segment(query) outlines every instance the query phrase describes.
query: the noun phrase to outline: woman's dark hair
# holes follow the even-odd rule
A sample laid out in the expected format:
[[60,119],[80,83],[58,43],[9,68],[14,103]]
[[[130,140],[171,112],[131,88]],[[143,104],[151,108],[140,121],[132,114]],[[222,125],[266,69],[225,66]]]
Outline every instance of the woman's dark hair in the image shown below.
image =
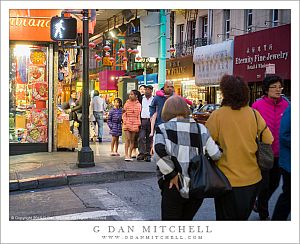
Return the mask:
[[121,107],[122,109],[122,100],[119,98],[115,98],[114,101],[118,101],[120,109]]
[[135,90],[131,90],[135,95],[140,103],[142,103],[142,96],[140,92],[138,90],[134,89]]
[[267,95],[268,89],[269,91],[269,86],[275,83],[280,82],[282,86],[283,84],[281,77],[280,77],[276,75],[268,75],[268,77],[267,75],[263,81],[262,86],[263,94]]
[[99,96],[99,94],[100,94],[98,90],[94,90],[94,96]]
[[249,99],[249,89],[247,84],[241,77],[230,75],[225,75],[221,78],[220,87],[223,97],[223,99],[221,105],[224,106],[229,106],[234,110],[238,110],[243,107],[247,105],[248,105]]

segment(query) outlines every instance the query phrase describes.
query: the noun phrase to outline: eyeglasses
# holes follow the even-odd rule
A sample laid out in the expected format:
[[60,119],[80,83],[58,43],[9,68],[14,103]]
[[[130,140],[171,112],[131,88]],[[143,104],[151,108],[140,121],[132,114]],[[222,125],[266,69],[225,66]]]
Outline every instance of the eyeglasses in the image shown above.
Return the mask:
[[284,88],[280,86],[269,86],[270,89],[278,89],[282,90]]

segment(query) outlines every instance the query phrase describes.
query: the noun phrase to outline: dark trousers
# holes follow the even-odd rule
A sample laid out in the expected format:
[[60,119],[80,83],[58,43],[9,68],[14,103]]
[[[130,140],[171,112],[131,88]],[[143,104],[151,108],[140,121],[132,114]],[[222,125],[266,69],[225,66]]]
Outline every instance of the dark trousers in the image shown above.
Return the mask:
[[278,157],[274,158],[274,163],[273,168],[269,170],[265,170],[261,171],[262,177],[262,184],[261,184],[257,199],[257,208],[260,218],[263,219],[269,217],[269,208],[268,206],[269,200],[279,185],[281,175],[279,166],[278,165]]
[[151,130],[151,126],[150,119],[143,119],[142,117],[141,122],[141,128],[139,132],[138,144],[138,148],[140,153],[140,155],[150,155],[150,151],[153,139],[151,136],[151,138],[149,137]]
[[291,211],[291,173],[281,168],[280,167],[283,179],[282,192],[278,198],[277,202],[276,203],[272,218],[272,220],[287,220],[288,217]]
[[249,217],[253,208],[254,203],[256,198],[260,183],[256,183],[256,184],[248,186],[240,187],[233,187],[231,191],[219,197],[214,199],[215,205],[216,216],[216,220],[248,220]]
[[195,215],[200,207],[203,201],[203,198],[202,200],[194,199],[188,199],[182,198],[176,187],[174,185],[170,190],[169,187],[169,181],[164,181],[162,185],[161,215],[162,220],[192,220]]

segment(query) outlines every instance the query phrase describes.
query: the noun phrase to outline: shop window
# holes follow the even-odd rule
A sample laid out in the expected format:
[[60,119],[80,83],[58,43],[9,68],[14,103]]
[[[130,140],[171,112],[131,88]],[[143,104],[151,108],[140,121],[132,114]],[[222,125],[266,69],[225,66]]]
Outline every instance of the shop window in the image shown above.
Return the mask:
[[40,46],[15,45],[10,47],[9,67],[10,71],[9,84],[9,134],[10,142],[21,143],[46,143],[48,140],[48,74],[47,76],[48,69],[47,65],[48,53],[48,48]]

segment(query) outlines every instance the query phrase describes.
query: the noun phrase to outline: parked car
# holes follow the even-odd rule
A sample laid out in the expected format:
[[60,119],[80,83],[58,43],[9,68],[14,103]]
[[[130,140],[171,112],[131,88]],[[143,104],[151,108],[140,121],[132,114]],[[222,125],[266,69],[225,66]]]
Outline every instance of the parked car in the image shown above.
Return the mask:
[[206,104],[199,109],[193,112],[192,117],[199,123],[205,124],[210,115],[213,111],[218,109],[220,108],[220,104]]

